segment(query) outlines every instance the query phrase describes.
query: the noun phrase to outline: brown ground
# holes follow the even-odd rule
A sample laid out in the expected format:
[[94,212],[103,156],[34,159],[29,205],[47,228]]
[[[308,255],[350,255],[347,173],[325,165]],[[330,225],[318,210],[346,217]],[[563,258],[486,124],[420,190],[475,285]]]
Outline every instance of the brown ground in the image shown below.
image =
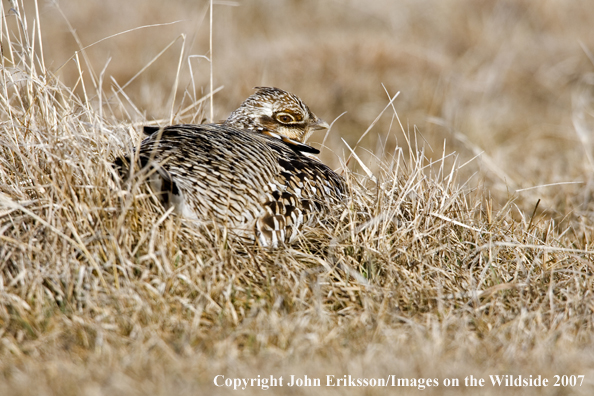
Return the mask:
[[[443,379],[473,375],[487,380],[480,394],[592,394],[594,383],[592,242],[594,219],[592,196],[594,163],[594,9],[588,0],[279,1],[221,2],[214,7],[214,87],[225,86],[215,95],[214,119],[223,119],[259,85],[277,86],[297,94],[328,123],[344,112],[330,132],[320,159],[338,169],[349,155],[341,137],[353,147],[398,90],[400,94],[358,145],[357,154],[381,181],[376,187],[353,157],[343,171],[353,187],[356,206],[335,229],[315,232],[286,251],[240,253],[241,249],[169,216],[155,226],[164,211],[140,191],[127,192],[111,181],[109,161],[137,138],[137,126],[152,120],[196,123],[209,116],[208,100],[199,111],[179,112],[209,92],[209,63],[192,55],[210,55],[207,1],[63,0],[38,3],[44,57],[31,67],[31,45],[41,55],[35,2],[3,2],[0,164],[0,394],[194,394],[231,391],[213,386],[213,376],[241,377],[306,375],[324,380],[328,376],[437,378],[441,386],[421,391],[430,394],[479,394],[474,387],[445,388]],[[500,388],[490,386],[489,374],[540,375],[554,382],[554,375],[586,375],[582,387]],[[419,394],[417,388],[321,388],[315,394]],[[274,388],[274,394],[311,394],[311,388]],[[128,29],[136,30],[102,41],[78,53],[80,72],[73,54],[81,48]],[[44,77],[43,66],[62,83]],[[313,146],[325,139],[322,134],[313,137]],[[240,393],[260,394],[258,387]],[[130,80],[123,94],[115,92]],[[177,82],[172,116],[172,91]],[[144,25],[173,24],[137,29]]]

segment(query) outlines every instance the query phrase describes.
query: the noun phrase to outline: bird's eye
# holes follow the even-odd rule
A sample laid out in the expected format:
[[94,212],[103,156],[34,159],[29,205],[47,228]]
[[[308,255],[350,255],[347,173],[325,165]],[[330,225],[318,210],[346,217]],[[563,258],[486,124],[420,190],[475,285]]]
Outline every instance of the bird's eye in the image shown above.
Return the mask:
[[276,115],[277,122],[278,121],[282,123],[288,123],[295,122],[295,118],[291,115],[287,113],[280,113]]

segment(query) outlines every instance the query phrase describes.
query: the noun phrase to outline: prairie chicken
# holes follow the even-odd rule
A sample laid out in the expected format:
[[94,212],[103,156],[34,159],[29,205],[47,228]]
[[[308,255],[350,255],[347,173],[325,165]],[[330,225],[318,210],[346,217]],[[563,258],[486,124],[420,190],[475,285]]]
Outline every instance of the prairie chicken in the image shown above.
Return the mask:
[[[164,128],[144,127],[144,133],[148,135],[141,143],[138,153],[139,166],[147,172],[151,188],[160,198],[165,207],[175,206],[174,211],[189,219],[227,225],[232,234],[252,243],[257,241],[261,246],[276,247],[294,239],[302,225],[311,225],[345,201],[347,189],[344,179],[316,158],[311,158],[303,153],[320,153],[303,142],[315,129],[328,129],[328,124],[314,115],[300,98],[290,93],[276,88],[258,87],[256,92],[246,100],[223,123],[213,124],[168,126]],[[121,159],[115,161],[121,172],[125,173],[129,162]]]

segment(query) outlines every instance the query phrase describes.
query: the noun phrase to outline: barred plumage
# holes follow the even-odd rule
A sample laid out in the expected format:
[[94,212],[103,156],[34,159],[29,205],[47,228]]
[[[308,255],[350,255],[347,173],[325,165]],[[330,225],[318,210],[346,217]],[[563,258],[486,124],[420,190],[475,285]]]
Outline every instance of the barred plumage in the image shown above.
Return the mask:
[[141,144],[138,155],[141,166],[151,173],[150,180],[151,187],[160,197],[165,206],[175,205],[175,211],[187,218],[202,221],[214,220],[218,224],[227,224],[233,234],[249,241],[257,241],[263,246],[277,246],[293,239],[303,224],[312,225],[322,216],[344,201],[347,189],[343,179],[316,158],[307,157],[303,152],[318,152],[302,141],[314,129],[327,128],[327,124],[316,117],[297,96],[275,88],[260,88],[249,98],[222,124],[188,125],[175,125],[159,129],[145,126],[145,133],[150,134]]

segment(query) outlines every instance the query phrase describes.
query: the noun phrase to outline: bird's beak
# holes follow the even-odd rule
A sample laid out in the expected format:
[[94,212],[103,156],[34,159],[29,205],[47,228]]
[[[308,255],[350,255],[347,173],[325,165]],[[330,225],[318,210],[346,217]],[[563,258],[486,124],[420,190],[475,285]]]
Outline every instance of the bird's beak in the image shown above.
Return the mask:
[[309,125],[312,130],[322,130],[329,129],[330,127],[330,125],[322,119],[318,118],[317,121]]

